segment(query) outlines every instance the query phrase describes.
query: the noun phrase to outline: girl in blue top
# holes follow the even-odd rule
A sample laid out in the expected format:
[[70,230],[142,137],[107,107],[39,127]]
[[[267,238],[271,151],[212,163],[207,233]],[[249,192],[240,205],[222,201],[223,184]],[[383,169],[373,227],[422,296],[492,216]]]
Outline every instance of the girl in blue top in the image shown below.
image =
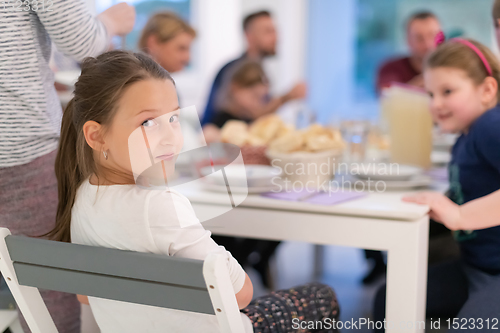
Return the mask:
[[[429,268],[427,303],[427,316],[435,318],[442,317],[458,317],[455,321],[445,322],[452,329],[480,329],[486,331],[500,328],[500,244],[500,160],[500,112],[499,97],[500,67],[493,53],[485,46],[475,41],[456,38],[441,45],[427,58],[424,68],[424,83],[431,99],[430,109],[434,120],[444,132],[461,134],[452,150],[452,158],[449,168],[450,188],[448,197],[438,193],[424,193],[403,199],[406,201],[429,205],[431,218],[444,224],[453,231],[461,251],[461,259]],[[375,316],[383,319],[383,295],[381,290],[376,299]]]

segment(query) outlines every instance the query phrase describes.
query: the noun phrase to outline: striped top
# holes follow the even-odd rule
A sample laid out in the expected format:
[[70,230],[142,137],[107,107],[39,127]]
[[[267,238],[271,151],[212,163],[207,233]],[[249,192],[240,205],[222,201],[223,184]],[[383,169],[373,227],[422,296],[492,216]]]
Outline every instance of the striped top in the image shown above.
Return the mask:
[[79,61],[88,56],[96,56],[106,50],[108,43],[108,37],[104,25],[91,14],[84,0],[46,0],[37,1],[38,5],[28,5],[23,1],[23,5],[18,8],[20,1],[0,2],[0,168],[25,164],[56,149],[58,144],[62,114],[61,106],[54,85],[54,76],[49,66],[51,51],[51,40],[57,46],[58,50],[74,58]]

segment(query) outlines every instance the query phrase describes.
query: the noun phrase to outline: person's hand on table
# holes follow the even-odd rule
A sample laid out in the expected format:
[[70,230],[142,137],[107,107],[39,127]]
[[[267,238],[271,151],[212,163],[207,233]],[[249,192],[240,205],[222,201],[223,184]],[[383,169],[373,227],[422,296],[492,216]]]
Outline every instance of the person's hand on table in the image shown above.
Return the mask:
[[460,206],[456,204],[443,194],[435,192],[424,192],[413,195],[403,197],[403,201],[424,205],[428,205],[430,208],[429,217],[437,222],[444,224],[449,230],[459,230],[461,217]]
[[110,7],[97,16],[97,17],[105,26],[107,30],[110,37],[117,36],[124,36],[132,31],[135,23],[135,19],[136,13],[134,7],[123,2]]

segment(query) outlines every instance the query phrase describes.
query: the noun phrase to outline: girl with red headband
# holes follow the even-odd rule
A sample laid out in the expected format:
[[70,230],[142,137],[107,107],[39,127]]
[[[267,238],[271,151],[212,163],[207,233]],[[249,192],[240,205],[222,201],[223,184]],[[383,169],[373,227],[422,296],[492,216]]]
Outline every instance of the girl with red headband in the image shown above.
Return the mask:
[[[441,32],[436,39],[438,48],[426,58],[424,66],[424,85],[431,99],[430,108],[433,119],[444,132],[461,134],[452,150],[452,158],[449,168],[450,188],[447,197],[439,193],[428,192],[405,198],[405,201],[429,205],[431,218],[444,224],[453,231],[461,251],[460,259],[430,267],[428,278],[427,305],[427,318],[457,317],[455,321],[449,320],[444,324],[453,331],[465,327],[488,332],[500,327],[500,241],[500,92],[500,66],[494,54],[485,46],[475,40],[455,38],[444,43],[444,36]],[[384,319],[385,287],[377,293],[375,304],[375,320]]]

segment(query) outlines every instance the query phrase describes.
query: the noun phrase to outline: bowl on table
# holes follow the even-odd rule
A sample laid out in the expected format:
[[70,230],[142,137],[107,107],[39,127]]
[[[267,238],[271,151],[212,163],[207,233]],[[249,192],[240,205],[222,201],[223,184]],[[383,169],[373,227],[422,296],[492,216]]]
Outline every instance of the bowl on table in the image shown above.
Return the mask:
[[341,161],[343,150],[339,149],[334,149],[317,152],[310,152],[302,151],[286,153],[269,150],[265,153],[271,162],[271,165],[278,168],[282,171],[280,176],[283,180],[291,182],[293,186],[316,188],[330,181],[334,176],[337,166]]

